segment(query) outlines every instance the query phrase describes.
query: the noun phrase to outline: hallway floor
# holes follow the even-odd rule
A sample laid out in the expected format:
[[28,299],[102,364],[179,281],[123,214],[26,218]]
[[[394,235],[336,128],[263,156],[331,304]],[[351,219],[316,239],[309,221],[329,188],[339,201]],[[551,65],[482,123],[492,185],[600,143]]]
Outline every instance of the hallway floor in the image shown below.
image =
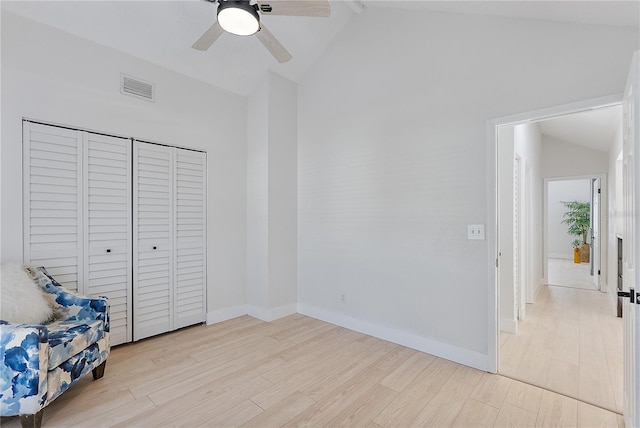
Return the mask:
[[527,305],[525,320],[519,322],[518,334],[500,332],[500,374],[539,386],[622,414],[623,365],[622,356],[622,319],[615,316],[611,308],[608,295],[595,290],[553,286],[542,286],[533,305]]
[[590,263],[574,263],[573,260],[557,258],[548,258],[548,284],[552,285],[579,288],[593,290],[597,289],[594,283],[594,278],[590,274]]

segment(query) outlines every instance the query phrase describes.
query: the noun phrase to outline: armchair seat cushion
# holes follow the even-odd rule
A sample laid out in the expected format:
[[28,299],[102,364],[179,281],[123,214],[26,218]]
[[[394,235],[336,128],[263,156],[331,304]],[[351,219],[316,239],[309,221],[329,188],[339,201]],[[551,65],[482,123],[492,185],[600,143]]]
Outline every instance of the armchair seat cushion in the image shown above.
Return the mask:
[[49,347],[48,369],[51,370],[57,367],[61,364],[99,340],[104,336],[104,323],[100,320],[92,320],[88,319],[74,320],[72,319],[59,321],[46,325],[49,333],[48,339]]
[[78,353],[62,363],[54,369],[49,370],[47,378],[49,394],[48,400],[50,401],[56,398],[70,387],[74,383],[107,359],[109,352],[110,345],[108,335],[97,342],[84,349],[79,351]]

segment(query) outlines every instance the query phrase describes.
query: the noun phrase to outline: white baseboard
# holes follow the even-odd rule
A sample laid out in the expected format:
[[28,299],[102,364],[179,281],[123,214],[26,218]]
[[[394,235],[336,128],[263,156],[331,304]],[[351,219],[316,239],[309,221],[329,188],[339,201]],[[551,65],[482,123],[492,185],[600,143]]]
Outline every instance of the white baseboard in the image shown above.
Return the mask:
[[468,350],[434,340],[409,332],[364,321],[309,305],[298,303],[298,313],[314,318],[352,330],[404,346],[439,357],[481,370],[485,371],[489,370],[488,355],[478,352]]
[[270,322],[284,317],[290,315],[297,313],[297,304],[294,303],[273,308],[267,308],[250,305],[247,306],[247,313],[251,316],[259,319],[263,321]]
[[573,254],[567,253],[555,253],[551,254],[548,254],[548,258],[553,258],[562,259],[573,260]]
[[235,306],[212,311],[207,313],[206,318],[206,324],[210,325],[221,322],[241,316],[248,314],[247,305],[239,305]]
[[501,318],[500,321],[500,331],[502,331],[515,334],[517,333],[517,322],[516,320],[506,319]]

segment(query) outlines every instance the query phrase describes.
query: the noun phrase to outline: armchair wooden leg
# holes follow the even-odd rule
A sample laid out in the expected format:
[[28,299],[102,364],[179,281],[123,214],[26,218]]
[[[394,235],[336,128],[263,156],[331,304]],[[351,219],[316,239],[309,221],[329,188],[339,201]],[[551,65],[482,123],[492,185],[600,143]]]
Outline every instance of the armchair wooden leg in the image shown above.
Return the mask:
[[42,421],[44,409],[42,409],[35,414],[31,415],[20,415],[20,420],[22,428],[40,428],[42,424]]
[[92,370],[93,375],[93,379],[96,380],[102,378],[104,375],[104,373],[106,365],[106,361],[105,361],[97,367]]

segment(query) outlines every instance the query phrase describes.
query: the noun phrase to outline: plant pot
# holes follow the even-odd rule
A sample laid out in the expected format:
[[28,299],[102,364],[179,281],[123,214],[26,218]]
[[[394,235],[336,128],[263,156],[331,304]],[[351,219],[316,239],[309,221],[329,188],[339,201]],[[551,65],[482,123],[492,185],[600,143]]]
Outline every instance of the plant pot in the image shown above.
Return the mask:
[[590,261],[590,245],[585,243],[583,243],[580,248],[581,262],[585,263],[589,263]]
[[576,247],[575,249],[574,247],[574,263],[581,263],[581,258],[580,249]]

